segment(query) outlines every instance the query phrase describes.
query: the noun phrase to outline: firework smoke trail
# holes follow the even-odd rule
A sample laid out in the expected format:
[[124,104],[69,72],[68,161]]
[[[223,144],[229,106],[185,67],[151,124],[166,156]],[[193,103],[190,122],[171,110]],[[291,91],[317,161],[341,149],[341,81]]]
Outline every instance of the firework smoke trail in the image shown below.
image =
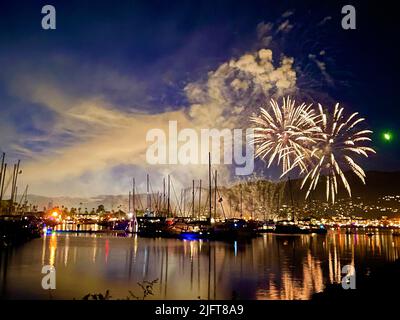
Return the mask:
[[[319,116],[318,125],[321,131],[315,134],[314,140],[315,144],[311,153],[311,157],[313,164],[304,178],[301,187],[302,189],[308,181],[309,185],[306,195],[306,199],[311,191],[315,189],[321,176],[325,176],[326,182],[326,197],[327,201],[335,202],[335,197],[338,191],[338,178],[339,176],[350,197],[351,195],[351,189],[343,171],[348,168],[357,175],[365,185],[365,172],[352,158],[354,155],[368,157],[368,153],[375,153],[375,150],[365,145],[372,140],[367,136],[373,132],[369,130],[356,130],[357,125],[366,119],[357,117],[358,113],[354,113],[346,119],[343,114],[344,109],[336,103],[333,114],[323,110],[322,106],[319,103]],[[294,162],[299,164],[303,163],[302,156]]]
[[306,154],[311,155],[311,150],[307,147],[316,143],[313,137],[319,129],[316,125],[317,116],[311,105],[303,104],[296,106],[295,101],[288,97],[282,99],[282,105],[280,105],[273,99],[270,100],[271,107],[269,111],[260,107],[260,115],[251,117],[250,121],[256,125],[252,141],[256,148],[256,152],[255,156],[267,161],[269,168],[275,159],[279,166],[282,165],[282,173],[281,177],[298,165],[303,173],[307,168],[305,159],[307,159]]

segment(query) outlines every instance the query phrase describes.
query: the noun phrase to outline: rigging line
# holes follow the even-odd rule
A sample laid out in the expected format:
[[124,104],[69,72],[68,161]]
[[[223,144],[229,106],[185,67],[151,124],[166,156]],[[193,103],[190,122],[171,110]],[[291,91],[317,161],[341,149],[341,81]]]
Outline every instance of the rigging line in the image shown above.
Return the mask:
[[231,196],[230,194],[228,199],[229,205],[229,212],[231,218],[232,216],[232,205],[231,207],[232,201]]
[[21,205],[22,201],[24,198],[27,192],[28,186],[29,185],[27,185],[20,199],[18,206],[19,208]]
[[[214,199],[215,193],[217,190],[217,186],[215,185],[213,189],[212,187],[212,203],[214,203]],[[210,180],[213,181],[215,184],[215,175],[213,170],[211,173],[211,175],[212,179]],[[213,208],[215,211],[215,215],[214,219],[216,219],[217,213],[217,205],[215,202],[215,209]]]
[[175,205],[173,212],[175,212],[175,217],[178,217],[178,213],[180,212],[179,206],[177,205]]
[[[200,216],[203,212],[202,209],[203,211],[201,203],[199,203],[199,212]],[[206,189],[202,187],[201,190],[206,190]],[[207,204],[207,202],[204,203]],[[202,192],[203,194],[203,191]]]
[[[191,213],[191,210],[194,204],[193,203],[193,198],[190,203],[189,201],[189,207]],[[197,190],[198,189],[195,189],[194,194],[194,198],[196,198]],[[195,201],[196,203],[196,200]]]
[[[222,200],[220,203],[223,215],[226,220],[225,210],[224,209],[222,201],[223,202]],[[222,199],[221,195],[218,188],[216,188],[216,190],[220,199]]]
[[138,198],[138,199],[141,207],[143,211],[145,210],[142,202],[141,199],[140,194]]
[[4,187],[3,191],[3,195],[6,194],[8,188],[11,182],[12,176],[13,175],[10,171],[8,178],[9,179],[5,181],[7,181]]
[[[220,203],[221,207],[224,218],[226,219],[225,211],[223,205],[221,201]],[[221,197],[222,199],[220,192],[219,193],[219,188],[216,186],[214,186],[215,191],[214,192],[216,191],[220,199]],[[215,180],[215,175],[213,171],[212,173],[212,180],[216,181]]]
[[149,185],[151,194],[150,195],[150,199],[153,195],[153,200],[155,204],[156,208],[158,208],[158,192],[157,195],[157,199],[154,193],[150,179],[149,180]]
[[157,212],[160,210],[159,203],[159,192],[158,190],[156,194],[154,194],[154,198],[155,208]]
[[182,215],[182,212],[181,207],[179,203],[179,201],[176,194],[172,179],[171,180],[171,184],[173,192],[174,193],[177,204],[176,206],[178,206],[180,214]]
[[208,193],[206,199],[205,204],[205,206],[204,204],[202,214],[205,214],[206,212],[209,208],[208,209],[209,198],[209,194]]
[[[198,209],[199,211],[199,215],[202,215],[203,211],[202,207],[203,208],[203,206],[201,204],[201,202],[199,202],[199,209]],[[201,190],[204,190],[206,188],[201,188]],[[198,189],[200,189],[199,186]],[[205,202],[206,204],[208,203],[206,202]]]
[[[137,193],[138,199],[140,206],[144,212],[144,210],[145,210],[141,200],[141,196],[140,198],[141,195],[138,191]],[[140,189],[137,187],[135,187],[135,190],[137,191]],[[135,193],[135,200],[136,198],[136,191]]]

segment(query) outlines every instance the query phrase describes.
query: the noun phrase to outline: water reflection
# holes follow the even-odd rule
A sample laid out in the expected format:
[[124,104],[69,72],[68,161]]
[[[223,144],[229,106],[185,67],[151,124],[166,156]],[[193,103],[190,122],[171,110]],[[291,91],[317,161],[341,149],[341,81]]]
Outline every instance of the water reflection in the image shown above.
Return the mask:
[[230,299],[234,297],[246,299],[309,299],[313,293],[323,291],[326,283],[341,283],[341,268],[347,264],[355,265],[357,272],[366,272],[372,266],[395,260],[399,257],[400,239],[393,237],[389,234],[379,233],[371,237],[364,234],[346,234],[336,231],[329,233],[327,237],[305,235],[293,236],[285,236],[269,234],[246,243],[236,241],[231,243],[199,241],[183,241],[171,239],[148,239],[135,236],[127,238],[108,235],[92,234],[52,234],[32,241],[18,248],[0,253],[0,293],[2,298],[13,299],[49,299],[48,293],[41,289],[41,267],[49,263],[57,268],[57,289],[51,294],[54,299],[78,299],[90,292],[103,292],[110,288],[113,298],[127,298],[129,289],[140,297],[140,291],[137,282],[159,279],[154,288],[154,299]]

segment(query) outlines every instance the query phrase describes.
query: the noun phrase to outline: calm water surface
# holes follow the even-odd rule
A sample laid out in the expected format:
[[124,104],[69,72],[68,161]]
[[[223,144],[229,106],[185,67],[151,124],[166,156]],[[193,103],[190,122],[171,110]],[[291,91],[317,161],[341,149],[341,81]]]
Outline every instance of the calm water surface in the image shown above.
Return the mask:
[[[143,294],[136,282],[159,280],[154,286],[154,299],[230,299],[234,296],[244,299],[309,299],[313,293],[323,291],[326,284],[341,281],[341,269],[343,265],[353,264],[358,272],[367,272],[370,267],[396,260],[400,252],[400,239],[388,233],[382,233],[369,237],[364,234],[347,235],[338,231],[330,231],[327,236],[313,236],[309,235],[289,236],[268,234],[247,242],[223,242],[189,241],[170,239],[153,239],[137,237],[120,237],[111,235],[55,234],[36,239],[12,250],[0,252],[0,298],[7,299],[80,299],[88,293],[103,293],[109,288],[112,298],[125,299],[129,294],[129,290],[139,297]],[[42,265],[54,265],[56,269],[56,290],[46,291],[41,288]]]

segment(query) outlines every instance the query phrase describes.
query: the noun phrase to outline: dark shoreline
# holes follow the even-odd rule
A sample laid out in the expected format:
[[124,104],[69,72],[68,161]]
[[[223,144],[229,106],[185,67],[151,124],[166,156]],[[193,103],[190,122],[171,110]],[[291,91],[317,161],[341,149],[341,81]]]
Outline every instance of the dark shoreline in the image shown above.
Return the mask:
[[313,294],[311,301],[318,302],[328,302],[337,301],[350,303],[354,302],[377,301],[381,300],[388,301],[397,298],[400,285],[400,258],[395,261],[378,267],[372,268],[366,273],[356,274],[356,289],[343,289],[341,284],[328,284],[323,292]]

